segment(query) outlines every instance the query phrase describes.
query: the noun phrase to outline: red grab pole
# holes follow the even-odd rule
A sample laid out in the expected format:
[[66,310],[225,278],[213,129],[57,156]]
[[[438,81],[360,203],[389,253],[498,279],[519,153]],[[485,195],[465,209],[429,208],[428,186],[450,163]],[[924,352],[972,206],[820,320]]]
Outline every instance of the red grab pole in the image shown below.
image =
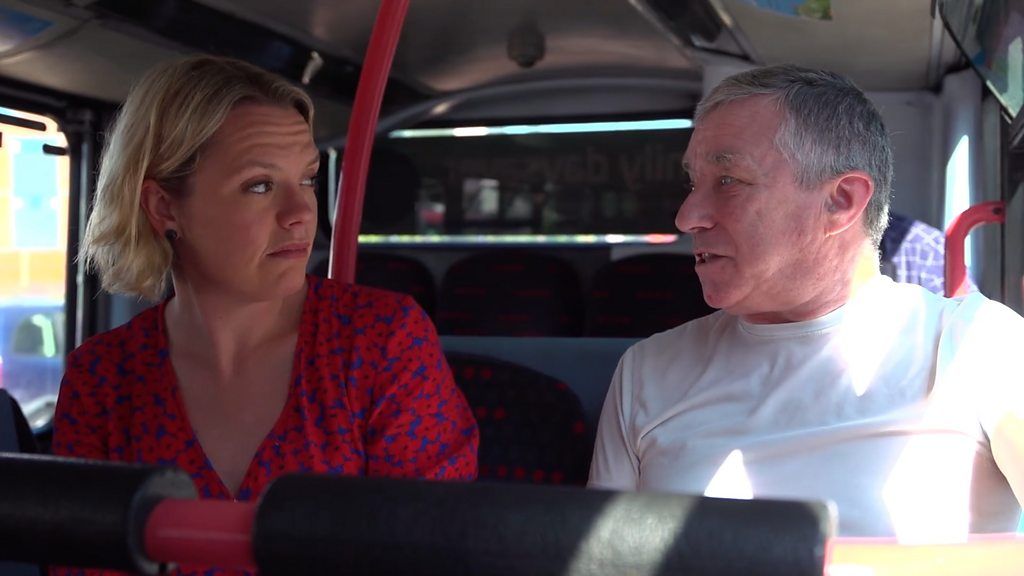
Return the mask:
[[382,97],[407,9],[410,0],[382,0],[367,49],[352,111],[338,192],[339,201],[336,206],[330,258],[329,277],[349,282],[354,280],[357,241],[368,169]]
[[945,297],[952,297],[966,295],[968,287],[966,268],[964,257],[965,253],[964,243],[969,232],[978,225],[985,223],[1003,223],[1005,219],[1005,203],[1000,201],[991,201],[978,204],[969,208],[955,218],[946,232],[945,239]]

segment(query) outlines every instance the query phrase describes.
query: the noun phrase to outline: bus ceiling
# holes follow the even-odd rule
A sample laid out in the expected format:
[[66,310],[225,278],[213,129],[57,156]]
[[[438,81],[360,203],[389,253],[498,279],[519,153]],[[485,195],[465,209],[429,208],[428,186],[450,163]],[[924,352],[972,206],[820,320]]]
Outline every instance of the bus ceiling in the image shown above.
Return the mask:
[[[920,0],[671,0],[517,0],[513,2],[479,2],[475,0],[434,0],[411,3],[383,103],[383,115],[449,94],[486,87],[593,77],[628,80],[685,79],[698,96],[704,71],[723,61],[738,65],[785,62],[824,67],[848,74],[866,90],[916,90],[937,88],[944,72],[962,63],[931,2]],[[189,52],[209,52],[243,58],[307,86],[318,106],[317,140],[321,142],[343,135],[378,0],[148,0],[0,0],[0,73],[6,78],[69,94],[113,102],[122,100],[133,80],[158,61]]]

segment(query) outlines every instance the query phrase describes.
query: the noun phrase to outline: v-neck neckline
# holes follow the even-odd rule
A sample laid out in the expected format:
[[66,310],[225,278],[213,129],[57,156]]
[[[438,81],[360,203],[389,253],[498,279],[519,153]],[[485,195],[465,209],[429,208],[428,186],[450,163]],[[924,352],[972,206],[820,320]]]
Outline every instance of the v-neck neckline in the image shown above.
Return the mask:
[[283,406],[274,423],[253,453],[237,490],[233,494],[212,463],[194,429],[186,408],[176,372],[171,359],[170,345],[165,316],[165,311],[170,298],[161,302],[157,316],[158,320],[159,348],[164,351],[163,383],[166,391],[171,397],[174,409],[183,422],[182,431],[187,437],[186,447],[196,451],[204,466],[200,473],[209,475],[219,493],[214,496],[238,501],[238,495],[247,491],[251,494],[256,473],[262,460],[261,455],[267,450],[274,439],[280,436],[290,413],[294,410],[294,405],[297,400],[302,356],[305,344],[301,327],[307,323],[307,315],[311,313],[310,308],[312,281],[307,275],[305,297],[303,303],[289,377],[287,397]]

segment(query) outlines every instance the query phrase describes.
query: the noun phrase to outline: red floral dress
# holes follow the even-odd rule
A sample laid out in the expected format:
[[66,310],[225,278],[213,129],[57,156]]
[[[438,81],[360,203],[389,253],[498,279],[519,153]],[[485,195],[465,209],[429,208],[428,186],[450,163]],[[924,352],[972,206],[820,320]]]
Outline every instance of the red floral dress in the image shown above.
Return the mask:
[[[310,276],[293,364],[292,381],[284,409],[268,435],[257,448],[235,499],[254,500],[275,477],[288,472],[312,472],[346,475],[468,480],[476,478],[478,434],[476,423],[445,362],[434,328],[426,314],[407,296]],[[191,475],[201,498],[228,499],[232,497],[209,462],[189,422],[170,361],[164,321],[164,303],[141,313],[123,326],[89,339],[68,356],[56,413],[53,452],[58,455],[177,466]],[[229,570],[183,567],[182,573],[229,574]],[[52,572],[74,573],[79,571],[56,569]]]

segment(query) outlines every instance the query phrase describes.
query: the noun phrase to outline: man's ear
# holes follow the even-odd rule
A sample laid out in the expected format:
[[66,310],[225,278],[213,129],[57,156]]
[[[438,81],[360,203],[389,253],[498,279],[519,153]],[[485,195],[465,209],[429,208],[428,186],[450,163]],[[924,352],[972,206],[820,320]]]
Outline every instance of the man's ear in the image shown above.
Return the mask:
[[863,214],[874,192],[874,186],[872,178],[866,173],[861,171],[850,171],[831,181],[825,201],[826,217],[826,235],[831,236],[845,231],[851,227],[860,223]]
[[178,233],[178,224],[174,212],[173,199],[169,192],[152,179],[144,179],[142,186],[140,201],[141,207],[145,213],[155,233],[159,236],[165,236],[170,229]]

